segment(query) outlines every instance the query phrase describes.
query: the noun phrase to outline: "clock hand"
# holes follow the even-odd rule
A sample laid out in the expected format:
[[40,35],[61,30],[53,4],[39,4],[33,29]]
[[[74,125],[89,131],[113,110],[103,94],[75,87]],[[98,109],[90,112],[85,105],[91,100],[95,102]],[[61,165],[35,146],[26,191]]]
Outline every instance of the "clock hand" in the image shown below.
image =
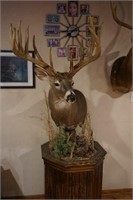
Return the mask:
[[67,34],[67,36],[71,36],[71,32],[69,31]]
[[69,30],[67,36],[71,36],[72,33],[78,30],[77,29],[77,28],[72,29],[74,30]]
[[78,30],[76,29],[78,28],[73,28],[75,29],[71,30],[71,33]]

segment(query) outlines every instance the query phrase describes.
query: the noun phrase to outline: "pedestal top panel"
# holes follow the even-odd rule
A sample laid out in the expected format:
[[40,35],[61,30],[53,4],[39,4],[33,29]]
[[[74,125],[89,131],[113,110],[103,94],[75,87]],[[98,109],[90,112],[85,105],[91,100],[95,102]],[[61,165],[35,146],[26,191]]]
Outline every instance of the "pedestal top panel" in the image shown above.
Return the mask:
[[71,158],[73,159],[65,158],[60,158],[60,159],[53,156],[50,151],[49,146],[49,142],[46,143],[41,146],[42,153],[42,157],[44,161],[44,164],[49,164],[50,166],[55,168],[64,172],[69,172],[86,171],[91,170],[93,171],[97,166],[102,163],[106,154],[106,152],[99,143],[95,141],[94,143],[95,151],[89,158]]

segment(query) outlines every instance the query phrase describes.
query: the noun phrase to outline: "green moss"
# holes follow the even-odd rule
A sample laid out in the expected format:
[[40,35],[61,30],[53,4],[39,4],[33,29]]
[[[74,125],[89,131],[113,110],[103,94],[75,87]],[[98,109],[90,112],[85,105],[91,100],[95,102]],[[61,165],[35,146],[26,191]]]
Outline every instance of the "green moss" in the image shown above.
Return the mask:
[[62,131],[61,132],[57,134],[57,135],[53,141],[53,145],[54,153],[55,157],[59,158],[64,157],[68,155],[70,155],[71,147],[72,147],[72,143],[71,141],[67,141],[68,137],[66,133]]

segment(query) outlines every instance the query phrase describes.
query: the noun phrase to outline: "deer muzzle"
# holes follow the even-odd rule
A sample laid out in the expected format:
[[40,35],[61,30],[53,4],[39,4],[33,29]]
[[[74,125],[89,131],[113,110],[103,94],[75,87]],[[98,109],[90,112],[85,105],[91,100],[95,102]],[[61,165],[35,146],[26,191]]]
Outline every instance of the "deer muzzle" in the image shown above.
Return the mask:
[[65,95],[65,98],[67,102],[75,102],[76,98],[76,94],[72,91],[67,91]]

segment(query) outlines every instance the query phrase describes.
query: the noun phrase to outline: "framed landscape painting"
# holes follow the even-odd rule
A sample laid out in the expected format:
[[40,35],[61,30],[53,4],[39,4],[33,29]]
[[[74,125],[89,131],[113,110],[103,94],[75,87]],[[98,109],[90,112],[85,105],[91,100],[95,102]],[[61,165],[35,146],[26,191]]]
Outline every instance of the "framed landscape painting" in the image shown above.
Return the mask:
[[[0,54],[0,63],[1,61],[0,70],[0,87],[3,88],[34,88],[35,86],[35,77],[33,69],[33,63],[30,62],[22,59],[14,55],[15,54],[11,51],[1,51]],[[31,51],[28,53],[33,56],[33,52]]]

